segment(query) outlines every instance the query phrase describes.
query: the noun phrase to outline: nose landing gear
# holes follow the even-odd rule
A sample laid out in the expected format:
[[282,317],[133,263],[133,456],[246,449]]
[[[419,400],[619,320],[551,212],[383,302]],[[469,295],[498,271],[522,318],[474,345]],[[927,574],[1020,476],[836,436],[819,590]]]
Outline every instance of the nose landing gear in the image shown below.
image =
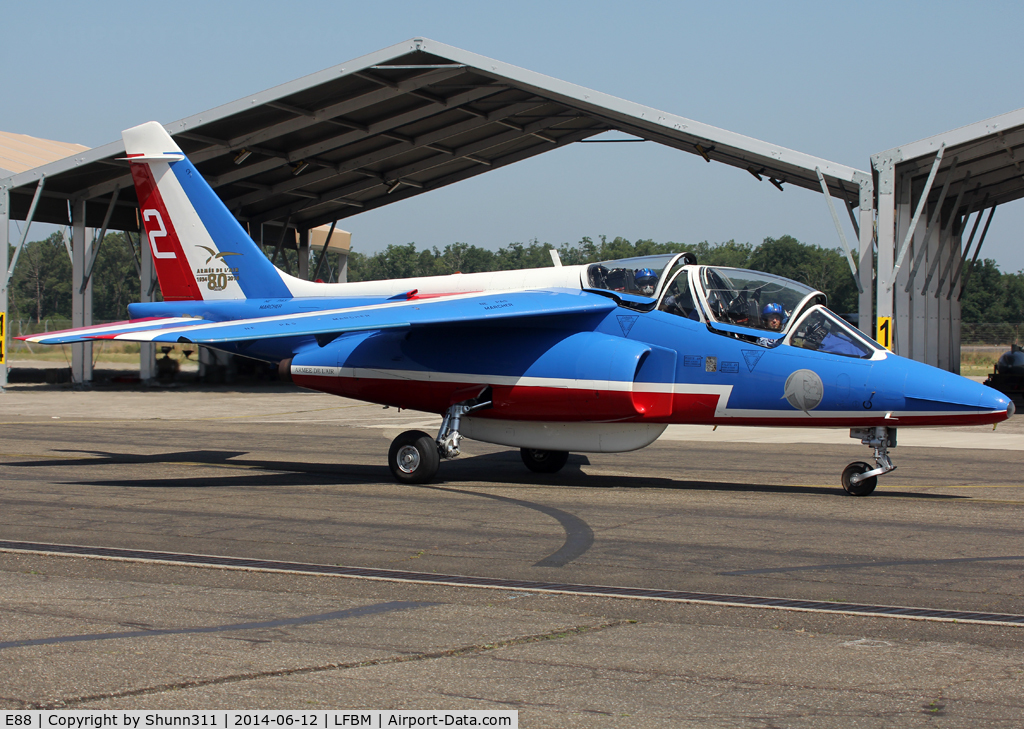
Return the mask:
[[853,496],[867,496],[875,490],[878,476],[883,475],[896,469],[888,455],[888,448],[897,446],[896,429],[882,426],[866,428],[851,428],[850,438],[859,438],[863,444],[873,448],[876,468],[872,469],[867,462],[855,462],[848,465],[842,475],[842,484],[845,491]]

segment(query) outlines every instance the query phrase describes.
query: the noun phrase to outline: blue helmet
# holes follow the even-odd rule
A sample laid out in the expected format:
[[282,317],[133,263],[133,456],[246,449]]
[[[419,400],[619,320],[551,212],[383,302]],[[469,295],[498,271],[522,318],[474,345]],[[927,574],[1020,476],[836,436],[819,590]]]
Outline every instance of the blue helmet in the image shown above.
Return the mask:
[[657,274],[650,268],[643,268],[636,271],[634,279],[638,286],[650,285],[655,285],[657,282]]
[[641,294],[648,296],[653,296],[655,290],[658,282],[657,274],[651,268],[643,268],[636,271],[634,275],[634,279],[635,285]]
[[761,314],[765,317],[776,315],[780,317],[784,317],[784,310],[781,304],[777,303],[769,303],[764,306]]

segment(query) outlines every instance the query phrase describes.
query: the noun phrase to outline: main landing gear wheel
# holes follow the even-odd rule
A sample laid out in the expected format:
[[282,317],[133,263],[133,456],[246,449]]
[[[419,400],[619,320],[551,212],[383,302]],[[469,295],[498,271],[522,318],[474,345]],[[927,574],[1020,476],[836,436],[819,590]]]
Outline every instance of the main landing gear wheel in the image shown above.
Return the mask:
[[440,461],[437,444],[432,437],[421,431],[406,431],[393,440],[389,451],[388,462],[395,479],[402,483],[417,484],[427,482],[437,474]]
[[877,483],[877,477],[873,476],[859,481],[855,483],[851,480],[852,476],[866,473],[874,469],[867,462],[855,462],[848,465],[844,470],[842,476],[842,484],[845,491],[854,496],[866,496],[871,494],[875,490]]
[[565,466],[568,459],[568,452],[564,451],[552,451],[537,449],[521,448],[521,457],[524,463],[531,471],[539,473],[555,473]]

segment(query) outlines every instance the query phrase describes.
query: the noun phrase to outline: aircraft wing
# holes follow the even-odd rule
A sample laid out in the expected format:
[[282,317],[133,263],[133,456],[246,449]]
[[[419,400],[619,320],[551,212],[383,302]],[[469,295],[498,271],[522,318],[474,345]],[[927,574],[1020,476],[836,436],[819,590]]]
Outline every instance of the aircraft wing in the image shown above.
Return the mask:
[[[150,317],[79,328],[55,331],[16,337],[17,340],[50,345],[83,342],[112,338],[116,335],[133,335],[138,336],[171,328],[193,327],[199,325],[217,323],[208,320],[186,317]],[[137,341],[152,341],[148,338]],[[125,336],[127,340],[132,336]]]
[[457,295],[436,299],[400,301],[223,322],[211,322],[192,319],[177,325],[142,327],[91,334],[86,339],[108,339],[147,342],[213,344],[285,337],[326,336],[348,332],[565,315],[598,314],[616,309],[615,302],[603,296],[571,289],[552,289]]

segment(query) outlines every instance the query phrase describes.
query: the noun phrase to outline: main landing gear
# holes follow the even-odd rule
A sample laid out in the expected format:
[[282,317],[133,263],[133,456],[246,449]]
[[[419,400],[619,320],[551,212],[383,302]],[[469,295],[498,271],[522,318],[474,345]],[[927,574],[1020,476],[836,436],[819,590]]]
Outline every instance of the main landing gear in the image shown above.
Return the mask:
[[853,496],[867,496],[875,490],[878,476],[883,475],[895,469],[888,455],[888,449],[897,445],[895,428],[879,426],[867,428],[851,428],[850,438],[860,438],[862,443],[874,449],[875,468],[864,462],[855,462],[848,465],[842,475],[842,484],[845,491]]
[[527,468],[536,473],[555,473],[565,466],[569,455],[568,451],[552,451],[537,449],[521,448],[521,457]]
[[399,482],[413,484],[425,483],[436,475],[442,458],[449,459],[457,457],[460,453],[459,445],[462,437],[459,431],[462,416],[479,409],[491,406],[491,401],[472,404],[462,403],[450,406],[445,414],[437,437],[433,439],[427,434],[421,431],[405,431],[396,438],[390,446],[388,461],[391,472]]

